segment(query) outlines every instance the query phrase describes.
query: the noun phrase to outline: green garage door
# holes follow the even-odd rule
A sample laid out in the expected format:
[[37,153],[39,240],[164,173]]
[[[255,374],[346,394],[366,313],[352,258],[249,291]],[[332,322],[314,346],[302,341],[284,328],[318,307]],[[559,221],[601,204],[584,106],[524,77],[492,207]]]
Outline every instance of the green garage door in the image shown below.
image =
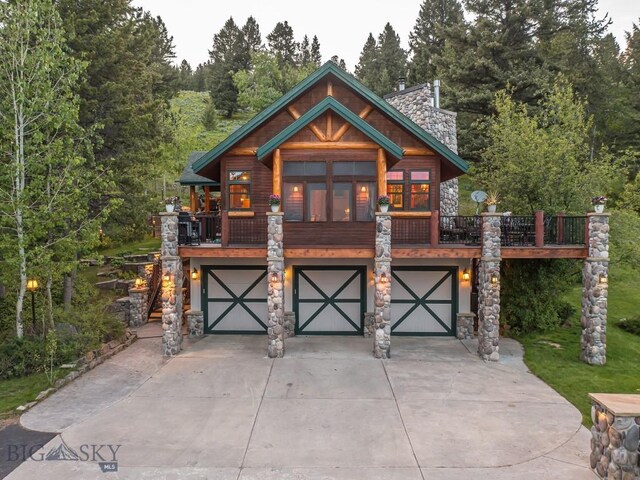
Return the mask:
[[202,268],[203,278],[202,306],[205,320],[205,334],[265,334],[267,329],[266,325],[267,313],[267,271],[265,266],[206,266]]
[[362,335],[364,316],[366,305],[366,266],[339,266],[335,267],[315,266],[295,266],[294,271],[294,286],[293,305],[296,316],[296,334],[305,335],[325,335],[329,334],[352,335]]
[[455,336],[455,325],[458,301],[458,267],[449,267],[413,266],[409,267],[392,267],[391,323],[393,335]]

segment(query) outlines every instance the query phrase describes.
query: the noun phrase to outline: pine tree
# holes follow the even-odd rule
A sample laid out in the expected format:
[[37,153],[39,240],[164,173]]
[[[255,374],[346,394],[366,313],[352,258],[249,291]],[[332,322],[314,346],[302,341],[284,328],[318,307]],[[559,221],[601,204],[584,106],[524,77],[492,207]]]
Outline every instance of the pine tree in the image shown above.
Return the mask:
[[382,79],[378,87],[378,91],[382,94],[390,93],[395,89],[395,85],[398,78],[406,76],[407,60],[407,52],[401,48],[400,38],[393,28],[390,23],[387,23],[378,40],[379,54],[379,64],[384,76],[386,73],[387,79]]
[[414,83],[430,82],[439,77],[434,63],[434,57],[441,55],[444,47],[445,41],[442,30],[446,26],[460,25],[464,20],[462,5],[459,0],[424,0],[420,8],[419,15],[413,30],[410,34],[410,47],[413,54],[409,70],[409,82]]
[[298,64],[302,66],[307,66],[311,61],[311,52],[309,39],[307,35],[305,35],[302,41],[299,46],[298,59]]
[[314,64],[319,67],[321,65],[322,59],[320,49],[320,44],[317,36],[315,35],[313,36],[311,47],[311,62]]
[[347,71],[346,64],[345,60],[337,55],[333,55],[330,60],[341,68],[342,70]]
[[281,66],[285,65],[294,66],[296,65],[296,54],[298,50],[298,46],[295,41],[292,27],[288,24],[287,20],[283,22],[278,22],[272,32],[267,37],[268,45],[270,50],[276,57]]
[[210,51],[211,67],[211,97],[216,108],[223,111],[226,117],[230,118],[237,108],[237,100],[238,92],[233,81],[233,73],[250,68],[250,54],[243,34],[231,16],[219,32],[214,35],[213,47]]
[[366,86],[375,90],[377,83],[378,69],[377,62],[378,54],[376,41],[371,32],[369,35],[364,45],[359,58],[359,62],[355,68],[355,76]]
[[262,47],[262,39],[260,31],[259,25],[254,17],[250,16],[247,20],[245,24],[242,28],[242,33],[243,33],[247,48],[251,53],[259,51]]
[[199,64],[193,74],[192,85],[192,89],[199,92],[204,92],[209,90],[208,81],[211,76],[211,64],[208,60],[207,62]]
[[189,63],[186,59],[183,59],[179,67],[178,74],[179,75],[178,82],[178,88],[181,90],[192,90],[193,88],[192,82],[193,78],[193,71]]

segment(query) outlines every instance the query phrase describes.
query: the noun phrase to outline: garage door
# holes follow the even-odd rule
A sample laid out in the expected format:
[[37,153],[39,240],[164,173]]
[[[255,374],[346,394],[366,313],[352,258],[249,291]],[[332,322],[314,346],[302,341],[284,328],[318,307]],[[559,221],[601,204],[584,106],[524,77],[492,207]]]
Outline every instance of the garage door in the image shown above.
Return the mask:
[[267,271],[265,266],[211,266],[202,268],[204,279],[204,286],[202,302],[205,321],[205,333],[211,334],[255,333],[264,334],[267,328],[265,323],[267,316]]
[[293,300],[296,317],[296,333],[304,335],[313,334],[325,334],[362,335],[364,315],[366,307],[366,266],[345,267],[297,266],[294,270],[294,290]]
[[457,312],[458,285],[457,280],[458,267],[392,267],[392,303],[391,315],[392,333],[396,335],[420,335],[443,336],[455,335],[455,320]]

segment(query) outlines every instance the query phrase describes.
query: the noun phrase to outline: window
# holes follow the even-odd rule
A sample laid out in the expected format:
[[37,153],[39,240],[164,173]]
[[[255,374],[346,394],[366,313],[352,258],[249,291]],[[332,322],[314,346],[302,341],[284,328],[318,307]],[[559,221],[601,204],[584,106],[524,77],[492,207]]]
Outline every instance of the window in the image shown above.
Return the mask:
[[376,199],[377,199],[376,192],[376,184],[373,182],[358,182],[356,185],[356,221],[375,221]]
[[390,206],[391,210],[403,210],[404,206],[404,172],[400,170],[392,170],[387,172],[387,193],[390,198]]
[[332,209],[332,220],[335,222],[348,222],[352,220],[352,183],[343,183],[339,182],[333,184]]
[[412,210],[416,210],[425,211],[430,210],[430,171],[414,171],[410,172],[410,195],[409,208]]
[[334,176],[377,176],[377,167],[376,162],[356,161],[345,162],[335,161],[332,166]]
[[311,222],[327,222],[327,192],[326,183],[307,183],[307,195],[306,216],[305,220]]
[[309,162],[285,161],[283,167],[283,176],[288,177],[320,176],[326,176],[326,162]]
[[251,209],[251,171],[229,171],[228,174],[229,210],[247,210]]
[[303,220],[304,195],[303,196],[304,188],[304,183],[293,183],[285,182],[283,186],[283,205],[284,219],[287,221],[292,221],[299,222]]

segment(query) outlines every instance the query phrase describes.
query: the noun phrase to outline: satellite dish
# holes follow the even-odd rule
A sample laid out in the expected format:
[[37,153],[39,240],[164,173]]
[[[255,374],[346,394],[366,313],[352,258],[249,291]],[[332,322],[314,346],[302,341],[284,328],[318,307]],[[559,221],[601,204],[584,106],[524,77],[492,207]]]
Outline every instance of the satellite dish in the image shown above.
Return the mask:
[[478,190],[474,191],[473,191],[471,195],[471,199],[477,203],[481,203],[485,201],[486,200],[488,196],[486,192]]

